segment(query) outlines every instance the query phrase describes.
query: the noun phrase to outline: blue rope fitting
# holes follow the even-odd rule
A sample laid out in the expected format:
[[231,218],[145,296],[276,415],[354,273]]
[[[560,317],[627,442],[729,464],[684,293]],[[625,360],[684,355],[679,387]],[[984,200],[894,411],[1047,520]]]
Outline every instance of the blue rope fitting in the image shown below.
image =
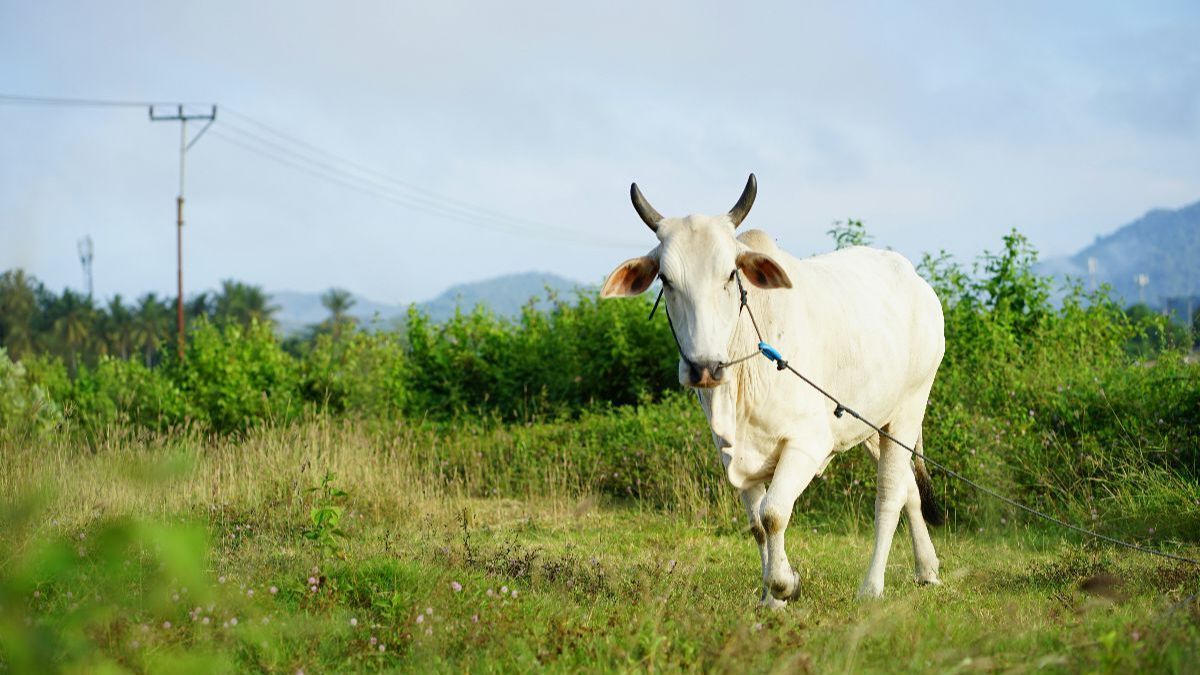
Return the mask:
[[760,341],[758,347],[762,354],[772,361],[779,362],[783,362],[783,357],[775,348],[768,344]]

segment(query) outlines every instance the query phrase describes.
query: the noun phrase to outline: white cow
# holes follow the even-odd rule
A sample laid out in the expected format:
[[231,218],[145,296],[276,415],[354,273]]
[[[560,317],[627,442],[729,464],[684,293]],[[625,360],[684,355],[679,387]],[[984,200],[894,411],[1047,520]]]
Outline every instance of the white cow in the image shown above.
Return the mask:
[[885,564],[902,509],[908,515],[918,584],[937,584],[939,565],[925,521],[939,525],[943,517],[935,502],[924,463],[849,415],[834,416],[834,404],[789,372],[780,372],[763,356],[727,365],[757,348],[757,338],[749,317],[739,311],[738,270],[747,282],[748,302],[766,342],[777,348],[793,367],[899,439],[920,450],[922,423],[930,390],[944,352],[943,318],[939,299],[906,258],[894,252],[856,247],[801,260],[779,249],[763,231],[751,230],[735,237],[735,231],[749,211],[757,191],[753,173],[740,199],[728,215],[664,218],[646,201],[635,183],[631,189],[634,207],[660,241],[647,255],[623,262],[606,278],[601,297],[633,296],[648,289],[656,277],[662,281],[666,308],[680,345],[679,381],[697,390],[730,483],[738,489],[761,553],[763,584],[762,605],[779,608],[798,595],[799,575],[788,562],[783,539],[796,499],[836,454],[864,443],[878,464],[874,550],[858,595],[876,598],[883,593]]

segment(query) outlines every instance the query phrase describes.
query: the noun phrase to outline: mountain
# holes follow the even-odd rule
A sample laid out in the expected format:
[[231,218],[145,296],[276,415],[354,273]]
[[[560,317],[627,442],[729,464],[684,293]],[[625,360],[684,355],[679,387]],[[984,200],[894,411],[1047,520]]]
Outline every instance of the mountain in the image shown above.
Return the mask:
[[[416,304],[437,322],[452,317],[457,307],[467,312],[481,303],[502,316],[516,316],[531,297],[537,296],[546,305],[547,288],[560,296],[573,297],[574,290],[583,286],[579,283],[554,274],[530,272],[506,275],[476,282],[455,285],[431,300]],[[275,316],[282,334],[294,334],[326,319],[329,314],[319,301],[322,294],[291,291],[271,292],[271,302],[280,308]],[[348,313],[359,319],[360,325],[387,328],[402,322],[409,305],[377,302],[355,295],[355,303]]]
[[452,317],[457,307],[468,311],[478,304],[486,305],[498,314],[505,316],[517,316],[524,305],[534,296],[541,299],[541,306],[547,306],[547,288],[553,293],[566,297],[573,297],[574,290],[583,286],[579,283],[554,274],[533,272],[501,276],[483,281],[455,285],[430,301],[420,303],[420,307],[436,321]]
[[[1129,304],[1143,300],[1156,308],[1165,305],[1168,298],[1200,294],[1200,202],[1175,210],[1155,209],[1108,235],[1098,236],[1093,243],[1070,257],[1048,259],[1039,265],[1040,272],[1062,278],[1068,275],[1092,283],[1109,283],[1115,294]],[[1140,290],[1137,281],[1138,275],[1145,275],[1145,288]],[[1089,274],[1089,260],[1093,260],[1094,273]]]
[[[271,303],[280,307],[275,317],[281,332],[288,335],[298,333],[310,325],[319,323],[328,318],[329,313],[321,303],[321,293],[310,293],[294,291],[270,292]],[[381,303],[358,296],[354,296],[355,303],[348,313],[358,319],[361,325],[371,325],[375,321],[386,328],[393,320],[404,316],[407,311],[407,305]]]

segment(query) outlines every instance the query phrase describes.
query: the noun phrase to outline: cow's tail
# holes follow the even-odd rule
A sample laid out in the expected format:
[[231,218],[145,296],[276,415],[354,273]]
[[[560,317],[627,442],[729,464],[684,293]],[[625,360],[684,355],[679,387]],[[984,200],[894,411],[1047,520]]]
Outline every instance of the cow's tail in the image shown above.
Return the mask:
[[914,462],[914,468],[921,505],[921,511],[924,519],[929,525],[940,526],[945,523],[945,514],[936,499],[930,475],[925,465],[923,445],[923,437],[918,437],[916,448],[918,452]]

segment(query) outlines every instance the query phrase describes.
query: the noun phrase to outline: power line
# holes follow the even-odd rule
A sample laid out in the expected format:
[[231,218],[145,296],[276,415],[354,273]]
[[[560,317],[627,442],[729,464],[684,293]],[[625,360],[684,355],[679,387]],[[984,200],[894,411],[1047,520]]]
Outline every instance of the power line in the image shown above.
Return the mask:
[[[408,209],[446,218],[475,227],[570,242],[626,249],[638,245],[631,242],[569,230],[549,224],[509,214],[435,192],[347,158],[238,111],[224,107],[226,113],[270,136],[266,137],[226,118],[216,129],[226,129],[238,135],[240,139],[214,129],[213,133],[224,142],[306,173],[315,178],[382,199]],[[18,95],[0,93],[0,104],[106,108],[152,108],[156,106],[174,106],[178,108],[200,105],[195,103]]]
[[[299,153],[222,122],[211,131],[215,137],[238,148],[305,173],[315,178],[386,201],[405,208],[452,220],[469,226],[518,235],[532,235],[572,243],[584,242],[593,245],[627,248],[628,244],[596,237],[581,237],[579,233],[547,228],[535,230],[528,226],[499,219],[482,217],[477,214],[427,200],[418,200],[412,195],[401,193],[391,187],[343,171],[334,166]],[[226,132],[235,131],[244,137],[239,138]]]
[[559,232],[559,228],[550,225],[500,212],[459,199],[440,194],[407,181],[402,180],[373,168],[343,157],[264,123],[236,110],[226,109],[233,115],[280,139],[303,146],[322,156],[341,164],[394,185],[404,190],[417,193],[428,199],[453,205],[479,214],[489,218],[499,218],[541,229]]
[[[562,241],[621,248],[631,247],[630,243],[604,237],[588,235],[497,212],[462,201],[444,197],[356,163],[289,135],[279,132],[274,135],[313,150],[308,152],[281,143],[224,120],[213,132],[219,139],[245,150],[302,171],[314,177],[371,195],[410,209],[448,218],[471,226],[502,231],[513,234],[533,235]],[[221,131],[237,133],[237,138],[227,134]],[[338,162],[354,169],[349,171]]]
[[32,96],[8,94],[0,94],[0,104],[33,105],[47,105],[69,107],[115,107],[144,108],[153,106],[174,105],[183,105],[188,106],[201,104],[172,102],[102,99]]
[[[367,184],[342,177],[318,164],[313,164],[297,161],[280,152],[253,145],[223,132],[230,126],[223,124],[212,130],[213,136],[238,148],[300,171],[316,178],[387,201],[409,208],[416,208],[413,204],[386,191],[374,188]],[[430,211],[434,214],[473,224],[462,216],[452,213]]]

